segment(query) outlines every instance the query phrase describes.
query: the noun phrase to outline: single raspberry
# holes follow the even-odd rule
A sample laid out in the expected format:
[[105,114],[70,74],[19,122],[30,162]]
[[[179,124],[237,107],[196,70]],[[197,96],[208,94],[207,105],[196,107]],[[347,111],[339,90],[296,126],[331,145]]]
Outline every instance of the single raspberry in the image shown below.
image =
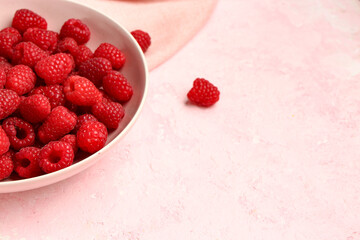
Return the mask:
[[46,119],[46,117],[50,114],[51,110],[51,106],[49,101],[47,97],[41,94],[35,94],[28,97],[21,101],[19,108],[21,115],[23,118],[31,123],[37,123],[41,122]]
[[18,42],[22,41],[22,37],[18,30],[12,27],[8,27],[6,28],[1,30],[0,33],[5,33],[10,34],[14,36],[16,42]]
[[16,150],[33,145],[35,141],[35,133],[33,128],[31,124],[19,118],[15,117],[11,117],[6,119],[5,119],[2,125],[3,129],[7,135],[9,139],[11,147]]
[[30,178],[38,176],[42,174],[43,173],[39,165],[39,161],[40,149],[35,147],[27,147],[20,149],[20,151],[15,154],[13,158],[14,160],[15,172],[17,172],[20,177],[25,178]]
[[16,11],[12,21],[12,27],[16,29],[21,33],[25,32],[28,28],[36,27],[42,29],[47,29],[47,23],[45,19],[32,11],[27,9],[21,9]]
[[13,67],[10,63],[6,62],[0,62],[0,69],[4,70],[6,74],[7,74],[9,70]]
[[72,71],[73,63],[72,59],[70,58],[68,54],[64,53],[59,53],[50,56],[39,61],[35,66],[35,70],[39,77],[43,78],[46,84],[49,85],[57,84],[61,83],[67,78],[68,74]]
[[72,38],[80,45],[84,44],[88,42],[90,38],[90,31],[86,24],[84,24],[81,20],[77,19],[68,19],[63,25],[60,31],[60,38],[62,39],[67,37],[71,37]]
[[102,80],[105,75],[110,71],[112,70],[112,66],[110,61],[104,58],[92,58],[82,63],[79,68],[79,74],[93,82],[95,86],[100,87],[102,84]]
[[34,89],[28,95],[41,94],[47,97],[50,103],[52,109],[58,106],[64,106],[65,104],[65,96],[63,92],[63,86],[59,85],[51,85],[47,86],[41,86]]
[[9,151],[0,156],[0,180],[2,180],[7,178],[10,176],[14,169],[14,166],[12,158],[13,152],[11,151]]
[[129,101],[133,94],[133,90],[132,87],[125,77],[119,72],[113,70],[108,73],[103,79],[103,87],[106,93],[117,100],[117,101],[124,102]]
[[59,140],[65,142],[71,145],[72,148],[75,156],[76,152],[77,154],[78,148],[77,142],[76,135],[73,134],[70,134],[66,135],[62,138]]
[[57,140],[64,136],[72,130],[73,130],[76,124],[77,120],[76,114],[70,111],[66,108],[62,106],[57,106],[59,107],[54,108],[44,122],[39,128],[38,132],[38,136],[39,140],[43,143],[47,143],[51,141]]
[[84,62],[91,58],[93,58],[93,53],[90,48],[89,48],[85,45],[80,45],[77,50],[72,54],[74,57],[76,65],[79,66]]
[[8,89],[15,91],[18,95],[22,95],[26,93],[27,93],[34,88],[36,80],[36,76],[32,69],[29,67],[25,65],[17,65],[13,67],[12,67],[7,74],[6,82],[5,87]]
[[151,44],[151,38],[149,34],[148,33],[141,30],[136,30],[131,32],[132,35],[135,39],[141,48],[144,53],[145,53]]
[[206,107],[208,107],[216,103],[219,99],[220,93],[218,89],[211,83],[207,80],[203,78],[198,78],[194,80],[192,89],[188,92],[187,96],[190,101],[191,102],[199,106]]
[[72,148],[70,144],[66,142],[62,141],[52,141],[43,147],[40,152],[39,159],[39,164],[41,168],[44,172],[49,173],[54,172],[67,167],[71,165],[73,163],[74,157],[74,153]]
[[57,47],[55,52],[60,53],[60,52],[74,54],[78,49],[78,45],[76,41],[73,38],[67,37],[63,39],[58,41]]
[[92,114],[109,129],[116,129],[124,116],[125,113],[123,108],[121,104],[116,102],[114,102],[103,97],[102,101],[99,103],[92,106],[91,109]]
[[48,57],[48,53],[43,50],[33,43],[31,42],[22,42],[18,44],[14,47],[14,48],[12,60],[13,64],[21,64],[26,65],[32,68],[36,65],[36,63],[43,59],[44,58]]
[[2,127],[0,125],[0,155],[4,154],[5,153],[9,150],[10,146],[10,142],[8,137],[6,133]]
[[106,128],[105,125],[100,122],[94,121],[89,121],[83,124],[82,124],[80,128],[77,133],[77,142],[80,149],[86,152],[91,153],[97,152],[99,150],[104,147],[107,140],[108,133]]
[[84,114],[79,116],[78,116],[76,125],[74,131],[77,132],[83,123],[84,124],[85,122],[92,121],[98,121],[96,117],[94,115],[90,114]]
[[108,59],[111,63],[113,68],[115,69],[119,69],[124,65],[126,60],[125,56],[118,48],[113,45],[109,43],[103,43],[99,45],[99,47],[95,50],[94,55],[94,57],[102,57]]
[[23,41],[27,41],[32,42],[42,49],[42,50],[50,52],[50,53],[54,51],[57,45],[58,37],[58,33],[56,33],[56,32],[38,28],[29,28],[24,32],[23,37]]
[[4,88],[6,81],[6,75],[5,70],[0,68],[0,87],[1,89]]
[[10,31],[6,31],[4,28],[4,30],[0,32],[0,55],[8,59],[11,59],[13,56],[13,48],[17,43],[21,41],[21,36],[18,32],[14,33]]
[[82,106],[91,106],[101,101],[102,97],[101,93],[99,91],[93,83],[89,80],[83,77],[79,76],[70,76],[64,83],[64,93],[66,98],[71,102],[77,105]]
[[7,89],[0,89],[0,120],[5,118],[10,115],[17,110],[18,107],[20,103],[20,98],[17,93],[11,90]]

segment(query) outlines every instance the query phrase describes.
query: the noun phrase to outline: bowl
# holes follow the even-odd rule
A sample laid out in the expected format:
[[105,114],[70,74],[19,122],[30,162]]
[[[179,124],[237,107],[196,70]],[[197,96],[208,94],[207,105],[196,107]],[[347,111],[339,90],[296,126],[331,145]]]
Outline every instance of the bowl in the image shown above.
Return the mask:
[[105,15],[86,5],[64,0],[53,1],[33,0],[1,0],[2,7],[0,9],[0,29],[10,26],[15,11],[22,8],[28,8],[46,19],[48,23],[48,29],[58,32],[65,21],[70,18],[76,18],[80,19],[90,28],[91,36],[87,46],[94,51],[100,43],[105,42],[111,43],[123,51],[127,58],[125,65],[120,71],[126,77],[133,87],[134,94],[129,102],[124,105],[125,111],[125,116],[117,129],[109,134],[106,146],[99,151],[84,159],[75,163],[68,167],[55,172],[28,179],[12,180],[4,180],[0,182],[0,193],[5,193],[29,190],[52,184],[63,180],[83,171],[101,159],[105,152],[118,143],[130,129],[133,125],[138,117],[143,106],[147,90],[147,79],[148,71],[145,59],[141,49],[135,40],[127,30],[118,23]]

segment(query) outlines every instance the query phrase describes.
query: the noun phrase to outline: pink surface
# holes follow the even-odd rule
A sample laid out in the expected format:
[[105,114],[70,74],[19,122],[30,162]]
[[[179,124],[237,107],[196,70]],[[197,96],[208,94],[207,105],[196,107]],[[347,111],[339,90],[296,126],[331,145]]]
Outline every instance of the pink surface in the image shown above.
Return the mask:
[[[106,155],[103,160],[85,172],[60,183],[33,191],[0,195],[0,239],[108,239],[141,240],[164,239],[186,240],[209,239],[214,240],[255,239],[360,240],[360,160],[360,83],[359,79],[360,67],[360,3],[356,0],[305,0],[301,1],[259,0],[246,1],[232,0],[220,0],[211,19],[198,35],[172,59],[150,73],[150,85],[147,103],[139,120],[120,144]],[[205,109],[186,105],[186,93],[197,76],[206,77],[221,89],[221,99],[213,108]]]

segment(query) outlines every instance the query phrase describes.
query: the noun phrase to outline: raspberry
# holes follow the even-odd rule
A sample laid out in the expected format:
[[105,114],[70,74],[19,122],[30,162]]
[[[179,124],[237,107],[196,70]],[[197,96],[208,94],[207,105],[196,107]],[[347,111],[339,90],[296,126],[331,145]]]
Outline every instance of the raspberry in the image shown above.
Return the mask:
[[84,44],[88,42],[90,38],[90,31],[88,27],[81,20],[77,19],[68,19],[63,25],[60,31],[60,38],[63,39],[63,38],[70,37],[74,39],[79,45]]
[[77,119],[76,114],[70,111],[66,108],[62,106],[57,106],[59,107],[54,108],[44,122],[39,128],[38,132],[38,136],[39,140],[43,143],[47,143],[51,141],[57,140],[59,139],[74,129]]
[[219,101],[220,93],[218,89],[211,83],[207,80],[203,78],[198,78],[194,81],[193,86],[188,93],[187,96],[190,101],[191,102],[199,106],[204,107],[208,107],[214,104],[218,101]]
[[76,41],[72,38],[68,37],[58,41],[56,52],[61,52],[73,54],[78,50],[78,45]]
[[0,69],[4,70],[6,74],[7,74],[10,69],[12,66],[10,63],[6,62],[1,62],[0,65]]
[[9,150],[10,146],[10,142],[8,137],[6,133],[0,125],[0,155],[1,155],[5,153]]
[[31,68],[25,65],[17,65],[13,67],[12,67],[7,74],[6,82],[5,87],[8,89],[15,91],[18,95],[22,95],[26,93],[27,93],[34,88],[36,80],[36,76],[34,72],[33,72]]
[[9,139],[11,147],[16,150],[33,145],[35,141],[35,134],[32,125],[19,118],[15,117],[12,117],[5,119],[2,125],[3,129],[7,135]]
[[64,53],[57,53],[59,54],[52,55],[39,61],[35,66],[35,70],[39,77],[43,78],[46,84],[49,85],[58,84],[63,82],[72,70],[73,63],[71,58],[70,58],[68,54]]
[[45,173],[49,173],[54,172],[67,167],[71,165],[73,163],[74,157],[74,153],[72,148],[70,144],[66,142],[62,141],[53,141],[44,146],[41,150],[39,156],[39,164],[41,168]]
[[18,107],[20,103],[20,98],[17,93],[11,90],[7,89],[0,89],[0,120],[5,118],[13,113]]
[[133,95],[133,91],[132,87],[125,77],[119,72],[117,71],[110,71],[103,79],[103,87],[107,94],[116,99],[117,101],[124,102],[128,101],[132,96]]
[[76,125],[74,130],[75,130],[76,133],[81,126],[83,124],[86,122],[91,121],[98,121],[96,117],[91,114],[85,114],[78,116]]
[[8,28],[3,30],[0,33],[0,55],[6,58],[11,59],[13,55],[13,46],[17,44],[17,43],[21,41],[21,36],[19,32],[18,33],[15,29],[13,30],[8,30],[13,28]]
[[48,53],[43,50],[33,43],[31,42],[22,42],[18,44],[14,47],[12,62],[15,64],[21,64],[26,65],[32,68],[42,59],[47,57]]
[[21,101],[19,108],[21,114],[23,118],[31,123],[37,123],[41,122],[46,119],[46,117],[50,114],[51,110],[51,106],[49,101],[47,97],[41,94],[35,94],[28,97]]
[[23,37],[23,41],[27,41],[32,42],[45,51],[52,52],[54,51],[57,45],[58,37],[58,33],[51,31],[43,29],[37,28],[29,28],[24,32]]
[[4,88],[6,81],[6,75],[5,70],[0,68],[0,87],[1,89]]
[[42,29],[47,29],[47,24],[46,20],[37,14],[30,10],[26,9],[21,9],[16,11],[12,21],[12,27],[16,29],[21,33],[25,32],[28,28],[36,27]]
[[65,103],[65,96],[63,92],[63,86],[59,85],[52,85],[48,86],[41,86],[32,90],[28,95],[41,94],[47,97],[50,103],[52,109],[58,106],[63,106]]
[[93,52],[85,45],[80,45],[77,50],[73,54],[75,61],[76,65],[79,66],[84,62],[91,58],[93,58]]
[[80,128],[77,133],[77,142],[80,149],[86,152],[91,153],[97,152],[99,150],[104,147],[107,139],[108,133],[106,128],[105,125],[99,122],[95,121],[89,121],[83,124],[82,124]]
[[82,63],[79,68],[79,75],[80,75],[88,79],[93,82],[95,86],[100,87],[102,84],[102,80],[105,75],[110,71],[112,70],[112,66],[110,61],[104,58],[92,58]]
[[70,76],[64,83],[64,92],[65,96],[68,100],[74,104],[81,106],[91,106],[101,101],[102,97],[101,93],[99,91],[93,83],[89,80],[83,77],[77,76]]
[[216,103],[219,99],[220,93],[216,86],[212,84],[207,80],[202,78],[198,78],[194,80],[192,89],[188,92],[187,96],[190,101],[191,102],[199,106],[206,107],[208,107]]
[[71,145],[72,148],[75,156],[76,152],[77,154],[78,148],[77,143],[76,136],[72,134],[67,134],[69,135],[66,135],[62,138],[59,140],[65,142]]
[[18,152],[14,155],[14,160],[15,172],[17,172],[20,177],[25,178],[30,178],[38,176],[42,174],[43,173],[39,165],[39,159],[40,149],[35,147],[26,147],[24,148],[23,148]]
[[126,60],[125,56],[118,48],[113,45],[109,43],[103,43],[95,50],[94,55],[94,57],[102,57],[108,59],[111,63],[113,68],[115,69],[119,69],[124,65]]
[[145,53],[151,44],[151,38],[149,34],[148,33],[141,30],[136,30],[131,32],[132,35],[135,39],[141,48],[144,53]]
[[121,104],[110,100],[103,97],[102,101],[100,103],[96,104],[91,107],[92,114],[109,129],[116,129],[124,116],[125,113],[123,108]]
[[9,177],[13,171],[14,170],[14,166],[12,158],[13,152],[11,151],[8,152],[0,156],[0,180],[2,180]]

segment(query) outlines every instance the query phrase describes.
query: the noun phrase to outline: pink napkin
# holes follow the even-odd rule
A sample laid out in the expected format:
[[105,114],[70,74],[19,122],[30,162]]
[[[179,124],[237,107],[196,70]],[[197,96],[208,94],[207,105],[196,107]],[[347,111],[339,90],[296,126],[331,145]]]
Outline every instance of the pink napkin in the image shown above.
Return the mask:
[[83,3],[102,12],[121,24],[129,31],[140,29],[149,33],[152,39],[152,43],[145,55],[148,62],[149,69],[151,70],[163,63],[172,56],[192,38],[201,28],[205,24],[216,4],[217,0],[126,0],[110,1],[88,0],[77,0],[76,2]]

